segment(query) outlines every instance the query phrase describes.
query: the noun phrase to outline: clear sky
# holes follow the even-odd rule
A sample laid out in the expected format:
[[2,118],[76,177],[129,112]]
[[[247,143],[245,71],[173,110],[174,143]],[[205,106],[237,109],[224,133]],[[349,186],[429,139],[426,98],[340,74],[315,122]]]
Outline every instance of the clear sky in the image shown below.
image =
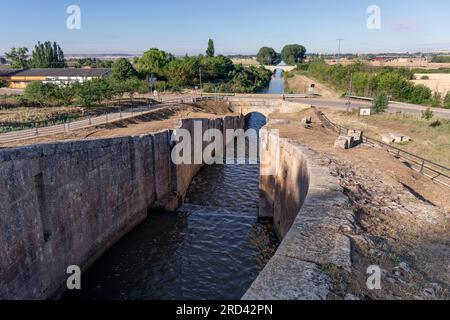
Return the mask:
[[[26,46],[31,49],[37,41],[57,41],[66,53],[139,53],[151,47],[156,47],[178,54],[195,54],[204,52],[209,37],[215,40],[217,53],[230,54],[255,54],[261,46],[270,46],[279,51],[284,44],[297,43],[306,45],[308,52],[337,52],[339,38],[343,38],[342,52],[419,51],[450,50],[450,1],[446,0],[326,0],[134,0],[69,0],[0,0],[0,55],[14,46]],[[81,9],[81,30],[70,30],[66,29],[67,6],[77,4]],[[381,30],[369,30],[366,24],[369,14],[365,11],[373,3],[381,8]]]

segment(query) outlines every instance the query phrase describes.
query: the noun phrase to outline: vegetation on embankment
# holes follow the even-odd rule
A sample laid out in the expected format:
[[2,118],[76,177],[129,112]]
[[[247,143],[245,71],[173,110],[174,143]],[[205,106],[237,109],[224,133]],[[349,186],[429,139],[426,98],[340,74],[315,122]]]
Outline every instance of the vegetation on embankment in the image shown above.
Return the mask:
[[414,78],[414,73],[411,69],[386,67],[379,68],[368,66],[359,62],[347,66],[341,65],[328,65],[322,60],[311,60],[310,62],[299,65],[300,73],[324,83],[339,91],[348,92],[352,82],[352,94],[360,96],[375,97],[382,92],[390,96],[392,100],[422,105],[431,105],[436,107],[445,106],[447,101],[450,99],[450,94],[447,98],[437,95],[433,95],[431,89],[423,85],[415,85],[412,81]]

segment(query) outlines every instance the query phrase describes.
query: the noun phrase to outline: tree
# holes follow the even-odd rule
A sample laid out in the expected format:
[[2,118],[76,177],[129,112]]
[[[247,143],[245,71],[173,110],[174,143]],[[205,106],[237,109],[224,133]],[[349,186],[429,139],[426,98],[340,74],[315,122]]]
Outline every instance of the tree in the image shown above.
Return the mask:
[[24,97],[31,102],[38,103],[41,107],[45,107],[55,98],[58,87],[57,85],[47,83],[43,83],[39,81],[29,83],[24,92]]
[[185,58],[174,60],[169,63],[166,71],[167,77],[171,85],[176,86],[191,86],[199,83],[200,58],[196,57],[185,57]]
[[413,87],[409,101],[410,102],[414,104],[423,104],[428,103],[432,96],[432,92],[430,88],[420,84]]
[[296,44],[292,44],[294,45],[286,45],[283,49],[281,53],[281,57],[285,63],[292,65],[295,65],[299,63],[302,63],[305,58],[306,51],[306,47]]
[[200,67],[202,71],[202,76],[204,81],[211,81],[223,79],[227,79],[230,73],[234,68],[233,62],[229,58],[222,55],[218,55],[217,57],[203,57],[199,58],[200,63]]
[[388,108],[389,102],[387,95],[383,92],[380,92],[376,97],[373,102],[372,111],[375,113],[381,113],[385,111]]
[[266,47],[262,47],[259,51],[257,55],[257,60],[260,64],[265,65],[276,65],[279,59],[279,56],[273,48]]
[[123,81],[125,81],[132,78],[135,78],[139,75],[127,58],[120,58],[113,64],[111,77],[116,80]]
[[47,41],[43,43],[38,42],[32,54],[31,66],[35,68],[64,68],[66,65],[63,52],[59,45],[55,42],[52,43]]
[[24,47],[21,47],[17,48],[13,47],[10,52],[6,53],[5,52],[5,56],[11,63],[12,68],[19,68],[23,69],[28,67],[28,60],[27,56],[28,52],[28,48]]
[[138,71],[148,76],[152,75],[161,78],[165,77],[165,68],[170,62],[174,60],[174,56],[161,50],[153,48],[145,52],[143,56],[136,61]]
[[83,83],[77,83],[72,86],[76,93],[76,96],[83,107],[84,106],[88,107],[102,102],[103,100],[112,98],[113,92],[110,83],[106,79],[98,78],[87,81]]
[[215,48],[213,39],[209,39],[208,43],[208,47],[206,51],[206,55],[209,57],[214,57],[215,53]]
[[145,82],[136,78],[131,78],[126,80],[123,84],[125,92],[126,94],[127,92],[132,102],[135,93],[144,94],[148,93],[150,90],[149,84]]

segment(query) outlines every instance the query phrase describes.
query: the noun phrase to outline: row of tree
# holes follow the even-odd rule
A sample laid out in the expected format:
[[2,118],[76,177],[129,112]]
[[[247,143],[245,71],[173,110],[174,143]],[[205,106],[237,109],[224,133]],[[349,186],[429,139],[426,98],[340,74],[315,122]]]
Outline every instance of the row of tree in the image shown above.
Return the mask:
[[63,85],[58,85],[50,83],[34,82],[30,83],[25,90],[24,98],[29,102],[43,107],[52,106],[67,106],[72,105],[84,107],[96,106],[100,104],[104,101],[116,98],[120,99],[127,94],[131,100],[136,93],[144,94],[150,91],[149,85],[144,81],[135,78],[131,78],[125,81],[119,81],[115,79],[104,79],[98,78],[82,83],[78,83]]
[[407,102],[417,104],[430,104],[433,97],[432,92],[428,87],[421,85],[416,85],[410,81],[414,76],[410,70],[402,68],[370,68],[361,63],[355,63],[347,66],[341,65],[328,65],[323,61],[319,60],[307,63],[303,68],[309,75],[318,80],[330,84],[336,88],[345,91],[349,91],[351,86],[351,92],[355,95],[371,97],[375,97],[382,92],[392,97],[393,100]]
[[79,82],[59,85],[50,83],[36,82],[30,83],[25,90],[24,98],[29,102],[39,105],[43,107],[54,105],[62,106],[75,105],[84,107],[88,107],[100,104],[104,101],[114,98],[121,98],[127,94],[132,100],[135,93],[145,94],[151,91],[148,81],[143,80],[141,76],[127,59],[123,58],[118,60],[113,64],[110,78],[106,79],[101,78],[95,79],[81,83]]
[[[230,58],[221,55],[215,56],[214,40],[209,39],[206,55],[177,57],[167,52],[154,48],[150,49],[144,53],[142,57],[134,59],[134,66],[126,58],[118,59],[112,66],[113,79],[124,82],[130,79],[145,79],[154,78],[158,79],[158,89],[179,89],[187,87],[202,87],[204,84],[208,91],[215,88],[215,90],[248,93],[256,92],[267,86],[271,78],[271,72],[261,67],[255,67],[245,68],[240,65],[234,65]],[[64,55],[60,47],[55,43],[46,42],[37,44],[30,60],[27,56],[28,48],[14,48],[7,54],[7,58],[11,61],[14,68],[25,68],[29,67],[40,68],[65,67]],[[87,60],[80,62],[81,66],[94,64],[99,61]]]
[[450,56],[433,56],[431,60],[432,63],[450,63]]
[[261,67],[257,68],[253,67],[249,68],[245,68],[240,65],[234,65],[231,59],[222,55],[214,56],[215,51],[213,42],[211,39],[208,44],[206,55],[192,56],[188,56],[177,58],[173,55],[164,51],[154,48],[150,49],[144,53],[142,57],[135,60],[136,69],[141,75],[149,77],[157,77],[160,86],[167,88],[197,87],[204,86],[207,91],[216,87],[216,90],[228,92],[230,91],[242,93],[251,92],[256,92],[266,86],[267,86],[271,78],[271,72]]
[[29,49],[25,47],[12,48],[10,52],[5,53],[5,56],[11,63],[12,68],[62,68],[66,66],[63,52],[59,45],[55,42],[52,43],[48,41],[44,42],[45,43],[38,42],[34,49],[30,59],[28,56]]
[[303,62],[305,58],[306,53],[306,49],[303,45],[293,44],[291,45],[287,45],[282,49],[281,53],[277,53],[273,48],[267,47],[262,47],[259,51],[257,55],[257,61],[263,65],[274,65],[278,64],[282,61],[290,65],[296,65]]

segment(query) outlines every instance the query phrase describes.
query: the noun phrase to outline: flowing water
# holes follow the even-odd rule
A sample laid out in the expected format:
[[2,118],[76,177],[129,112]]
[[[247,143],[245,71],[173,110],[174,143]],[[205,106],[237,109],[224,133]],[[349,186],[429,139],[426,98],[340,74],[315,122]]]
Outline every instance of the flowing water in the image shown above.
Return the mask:
[[[65,299],[137,300],[156,299],[240,299],[274,253],[278,243],[270,222],[258,221],[259,165],[216,165],[204,167],[193,181],[187,195],[186,202],[176,213],[151,212],[147,220],[120,241],[87,271],[82,278],[82,291],[67,292]],[[265,123],[265,118],[258,114],[251,114],[247,120],[246,128],[260,129]]]
[[261,93],[270,94],[283,94],[285,91],[285,84],[283,76],[283,71],[280,69],[276,69],[271,81],[270,80],[269,86]]

